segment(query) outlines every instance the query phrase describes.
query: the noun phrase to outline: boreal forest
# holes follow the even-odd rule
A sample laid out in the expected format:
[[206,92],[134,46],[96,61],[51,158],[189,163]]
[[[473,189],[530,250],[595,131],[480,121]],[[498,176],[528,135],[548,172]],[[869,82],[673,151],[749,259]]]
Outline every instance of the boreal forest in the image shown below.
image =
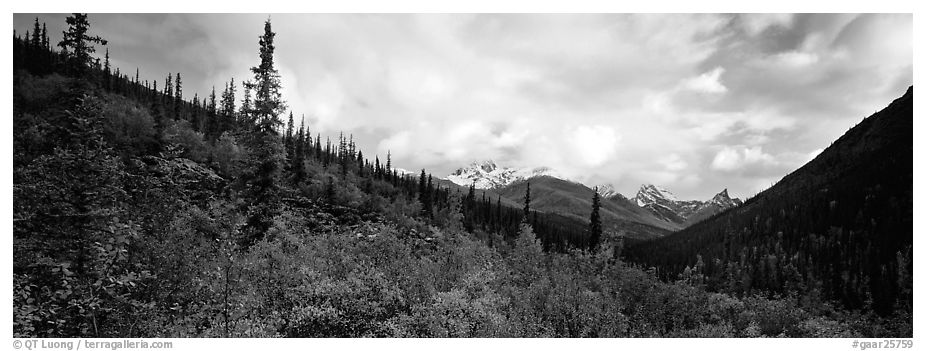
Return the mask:
[[912,86],[903,96],[855,126],[812,161],[745,202],[684,229],[654,239],[625,241],[621,227],[603,226],[598,192],[589,193],[591,207],[570,210],[587,214],[586,220],[531,208],[531,179],[523,182],[517,202],[440,180],[425,170],[408,173],[398,170],[390,155],[364,154],[350,134],[320,135],[287,107],[274,57],[276,35],[268,18],[253,49],[260,54],[246,79],[229,79],[206,96],[184,94],[182,71],[151,81],[111,65],[106,39],[94,34],[89,16],[79,13],[68,16],[62,41],[53,43],[39,17],[28,32],[13,34],[13,335],[22,337],[912,337]]

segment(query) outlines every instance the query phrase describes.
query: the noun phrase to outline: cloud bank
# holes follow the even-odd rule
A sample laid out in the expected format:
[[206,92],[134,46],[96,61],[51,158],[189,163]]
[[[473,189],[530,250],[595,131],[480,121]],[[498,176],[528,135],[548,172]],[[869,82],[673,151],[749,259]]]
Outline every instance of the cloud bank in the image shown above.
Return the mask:
[[[577,15],[473,15],[469,14],[383,15],[272,14],[273,29],[277,32],[276,59],[283,78],[284,97],[297,116],[303,115],[312,131],[336,137],[338,132],[353,133],[365,155],[392,153],[394,165],[407,169],[425,168],[439,176],[473,160],[491,158],[506,166],[550,166],[575,179],[595,184],[612,182],[621,193],[632,195],[641,183],[658,183],[685,198],[705,199],[726,187],[734,196],[749,196],[794,170],[860,120],[898,97],[912,81],[912,16],[868,14],[634,15],[595,14]],[[109,39],[113,65],[131,73],[139,66],[142,78],[163,80],[169,71],[183,73],[186,94],[203,96],[233,77],[239,82],[250,77],[247,69],[257,63],[257,40],[267,15],[138,14],[91,14],[92,32]],[[64,29],[64,15],[37,15],[55,34]],[[14,27],[24,32],[36,15],[15,14]]]

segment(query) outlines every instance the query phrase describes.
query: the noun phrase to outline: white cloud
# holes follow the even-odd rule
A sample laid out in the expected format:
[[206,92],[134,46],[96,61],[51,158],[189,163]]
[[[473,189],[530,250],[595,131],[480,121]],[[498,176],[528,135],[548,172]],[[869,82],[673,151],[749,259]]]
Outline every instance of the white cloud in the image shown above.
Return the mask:
[[660,158],[659,161],[665,168],[666,170],[674,172],[682,171],[688,167],[688,163],[681,158],[676,152],[671,154]]
[[816,54],[812,53],[796,51],[789,51],[787,52],[779,53],[775,55],[775,60],[781,65],[788,68],[801,68],[812,65],[818,62],[819,58]]
[[754,147],[727,147],[725,146],[716,154],[711,164],[712,169],[724,172],[730,172],[740,170],[749,167],[758,166],[762,167],[776,164],[775,158],[769,154],[763,152],[762,148],[758,146]]
[[712,70],[704,73],[696,77],[687,79],[681,84],[681,88],[697,92],[713,94],[721,94],[727,92],[727,88],[720,82],[720,78],[724,71],[724,67],[717,67]]
[[620,136],[613,128],[599,125],[597,126],[580,126],[571,131],[568,138],[577,156],[585,166],[599,166],[606,162],[615,154],[617,146],[620,140]]
[[724,148],[716,154],[711,164],[711,166],[713,169],[725,171],[731,171],[739,167],[742,163],[742,157],[736,150],[728,148]]
[[415,151],[412,149],[411,134],[407,131],[401,131],[386,138],[380,141],[377,148],[377,154],[386,154],[388,151],[395,155],[404,155],[407,157]]

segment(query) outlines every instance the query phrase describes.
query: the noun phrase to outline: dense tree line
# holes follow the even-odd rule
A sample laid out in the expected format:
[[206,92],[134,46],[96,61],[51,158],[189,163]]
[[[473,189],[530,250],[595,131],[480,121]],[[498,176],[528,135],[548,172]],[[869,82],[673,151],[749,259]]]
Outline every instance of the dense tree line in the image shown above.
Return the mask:
[[111,68],[108,49],[101,60],[92,55],[104,39],[92,35],[86,14],[68,16],[69,30],[58,51],[51,46],[43,25],[39,35],[14,36],[14,259],[14,334],[18,336],[298,336],[828,336],[904,334],[903,326],[871,332],[882,320],[845,312],[824,315],[799,308],[800,300],[708,293],[693,280],[660,282],[655,274],[627,266],[615,258],[616,246],[602,232],[595,194],[589,223],[529,209],[503,205],[500,198],[477,198],[474,187],[464,190],[435,181],[424,169],[418,176],[398,173],[388,152],[385,160],[366,158],[349,134],[325,139],[287,113],[273,59],[275,34],[268,19],[257,42],[261,59],[240,86],[232,78],[218,95],[184,97],[182,74],[170,73],[160,84]]

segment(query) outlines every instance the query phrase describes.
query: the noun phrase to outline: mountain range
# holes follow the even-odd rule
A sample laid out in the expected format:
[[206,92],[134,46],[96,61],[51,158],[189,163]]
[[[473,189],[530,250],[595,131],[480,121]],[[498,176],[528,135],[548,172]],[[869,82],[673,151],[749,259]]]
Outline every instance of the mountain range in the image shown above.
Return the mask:
[[685,227],[725,210],[743,204],[740,199],[730,197],[726,188],[707,201],[693,200],[680,200],[670,191],[664,188],[650,184],[643,184],[632,200],[639,206],[648,210],[664,221],[678,224]]
[[579,221],[586,221],[591,207],[591,194],[597,189],[602,199],[604,224],[616,230],[622,230],[631,238],[644,239],[662,236],[672,231],[678,230],[742,203],[739,199],[730,198],[726,188],[707,201],[695,200],[680,200],[670,191],[662,187],[644,183],[632,200],[621,194],[610,184],[589,186],[569,179],[551,167],[522,168],[504,167],[491,160],[473,162],[452,172],[445,179],[457,185],[465,187],[473,186],[483,191],[489,191],[506,199],[510,203],[522,203],[525,194],[527,180],[531,183],[532,209],[564,215]]
[[549,167],[523,168],[501,167],[491,160],[486,160],[482,161],[476,161],[465,167],[459,168],[445,178],[456,184],[469,187],[473,183],[477,189],[492,189],[506,186],[518,181],[541,176],[549,176],[565,180],[569,180],[558,172]]

